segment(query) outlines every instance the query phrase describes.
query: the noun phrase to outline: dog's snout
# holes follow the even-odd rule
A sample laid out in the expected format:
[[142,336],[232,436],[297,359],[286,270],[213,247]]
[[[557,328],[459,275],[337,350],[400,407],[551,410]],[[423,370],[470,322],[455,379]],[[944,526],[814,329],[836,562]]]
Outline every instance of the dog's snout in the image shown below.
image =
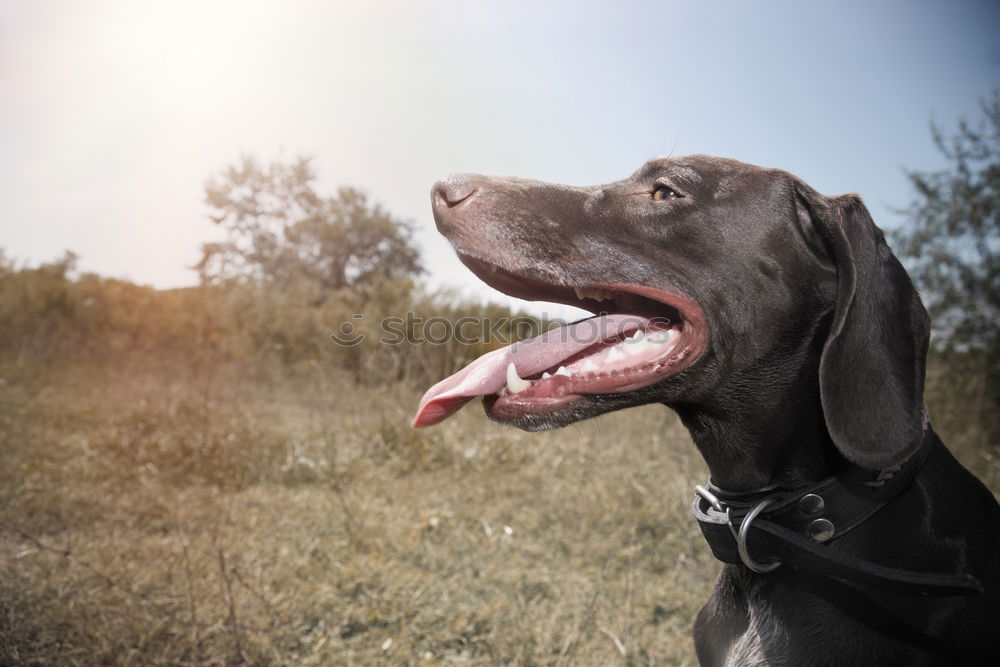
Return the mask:
[[478,190],[478,185],[471,177],[464,175],[452,175],[436,183],[432,190],[432,200],[435,211],[442,211],[454,208],[470,200]]

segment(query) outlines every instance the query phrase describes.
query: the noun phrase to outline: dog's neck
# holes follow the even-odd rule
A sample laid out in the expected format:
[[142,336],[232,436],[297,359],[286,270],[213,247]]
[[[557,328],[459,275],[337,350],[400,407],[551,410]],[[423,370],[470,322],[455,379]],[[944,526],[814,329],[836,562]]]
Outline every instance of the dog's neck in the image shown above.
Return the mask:
[[724,387],[716,387],[708,397],[696,402],[673,402],[667,404],[677,411],[708,466],[714,483],[721,487],[735,491],[746,491],[770,486],[791,489],[837,474],[848,465],[831,440],[823,415],[818,384],[815,380],[819,362],[818,356],[800,349],[798,368],[808,369],[796,377],[784,380],[772,378],[769,382],[760,382],[761,375],[754,370],[732,376]]
[[791,489],[815,482],[835,474],[848,465],[833,445],[820,414],[818,419],[792,412],[774,421],[763,415],[726,415],[688,406],[676,405],[677,410],[708,466],[713,482],[723,488],[735,491],[747,491],[770,486]]

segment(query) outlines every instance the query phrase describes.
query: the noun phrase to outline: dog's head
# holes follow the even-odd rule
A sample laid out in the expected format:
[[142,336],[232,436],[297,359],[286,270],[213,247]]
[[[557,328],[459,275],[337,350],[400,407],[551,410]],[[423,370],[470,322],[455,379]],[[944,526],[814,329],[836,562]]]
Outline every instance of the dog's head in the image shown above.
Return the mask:
[[510,296],[579,306],[596,316],[489,354],[428,390],[413,423],[421,427],[444,419],[473,397],[482,396],[490,418],[532,430],[557,427],[612,410],[651,402],[709,404],[722,393],[743,392],[746,402],[773,383],[787,383],[793,379],[774,375],[801,372],[811,353],[818,360],[808,381],[819,385],[824,416],[832,439],[850,461],[877,468],[902,459],[919,440],[927,318],[912,285],[857,197],[825,198],[785,172],[712,157],[694,156],[650,161],[627,179],[597,187],[571,187],[505,177],[454,176],[437,183],[432,192],[435,221],[465,264],[482,280]]

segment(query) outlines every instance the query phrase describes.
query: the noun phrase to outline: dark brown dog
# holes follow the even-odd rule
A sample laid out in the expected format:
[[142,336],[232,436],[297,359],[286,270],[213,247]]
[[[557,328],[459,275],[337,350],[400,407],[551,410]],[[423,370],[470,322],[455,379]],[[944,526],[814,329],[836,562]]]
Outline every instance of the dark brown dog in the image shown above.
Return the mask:
[[992,494],[942,446],[925,419],[922,398],[929,323],[917,292],[857,196],[824,197],[785,172],[718,158],[694,156],[651,161],[626,180],[597,187],[570,187],[511,178],[457,175],[438,183],[432,192],[435,220],[464,263],[489,284],[513,296],[577,305],[601,315],[486,356],[427,392],[414,422],[419,427],[439,422],[475,396],[483,396],[490,418],[531,430],[551,428],[629,406],[661,401],[679,413],[711,470],[711,485],[702,491],[695,510],[715,555],[728,562],[694,627],[698,657],[706,665],[1000,664],[1000,508]]

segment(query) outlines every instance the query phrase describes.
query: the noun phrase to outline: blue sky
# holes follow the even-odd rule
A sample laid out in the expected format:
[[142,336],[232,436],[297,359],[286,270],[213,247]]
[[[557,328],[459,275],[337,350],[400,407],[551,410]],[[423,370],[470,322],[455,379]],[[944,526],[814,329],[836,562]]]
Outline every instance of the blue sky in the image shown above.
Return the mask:
[[338,1],[0,2],[0,243],[10,257],[35,263],[74,249],[85,269],[163,287],[192,284],[200,243],[219,237],[201,200],[204,180],[246,152],[264,158],[313,154],[322,190],[331,194],[338,185],[360,186],[397,215],[415,221],[434,285],[454,286],[476,295],[487,295],[433,230],[428,192],[435,179],[452,172],[504,173],[574,184],[593,184],[619,179],[647,159],[665,154],[709,153],[790,170],[824,193],[860,192],[883,228],[901,224],[891,208],[905,206],[911,194],[901,168],[931,169],[943,166],[927,131],[931,116],[949,128],[959,116],[976,117],[979,100],[1000,85],[1000,2],[870,0],[866,2],[618,2]]

